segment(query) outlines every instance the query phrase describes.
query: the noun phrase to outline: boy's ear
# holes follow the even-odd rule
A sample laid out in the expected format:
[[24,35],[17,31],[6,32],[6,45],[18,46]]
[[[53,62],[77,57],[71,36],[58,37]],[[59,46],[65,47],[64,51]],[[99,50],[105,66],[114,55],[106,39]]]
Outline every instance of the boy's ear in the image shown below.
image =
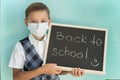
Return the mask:
[[27,21],[27,19],[24,19],[24,21],[26,25],[27,26],[28,26]]

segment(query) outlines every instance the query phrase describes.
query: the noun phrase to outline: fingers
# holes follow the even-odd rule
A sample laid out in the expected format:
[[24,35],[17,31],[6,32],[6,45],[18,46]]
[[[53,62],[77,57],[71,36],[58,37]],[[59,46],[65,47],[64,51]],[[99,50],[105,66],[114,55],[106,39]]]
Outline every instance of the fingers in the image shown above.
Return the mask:
[[74,68],[72,72],[73,77],[74,76],[77,76],[80,71],[79,72],[77,68]]
[[54,72],[55,74],[59,74],[63,71],[61,70],[55,70]]
[[84,71],[79,68],[75,68],[73,69],[71,74],[74,76],[80,76],[84,75]]
[[53,63],[49,63],[42,66],[46,69],[43,69],[47,71],[44,73],[49,74],[59,74],[64,70],[61,68],[56,66],[58,65]]
[[81,71],[81,75],[84,75],[84,71],[82,69]]

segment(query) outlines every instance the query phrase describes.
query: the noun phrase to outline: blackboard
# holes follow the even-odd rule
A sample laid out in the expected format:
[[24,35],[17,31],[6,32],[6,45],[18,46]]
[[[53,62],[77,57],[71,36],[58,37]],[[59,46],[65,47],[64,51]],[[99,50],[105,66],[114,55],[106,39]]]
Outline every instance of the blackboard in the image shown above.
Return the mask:
[[44,60],[44,64],[49,63],[55,63],[60,67],[64,68],[65,70],[67,69],[69,70],[75,67],[79,67],[87,72],[96,73],[105,74],[105,70],[106,54],[107,36],[107,29],[99,28],[90,27],[82,26],[68,25],[64,24],[52,23],[52,25],[49,30],[48,33],[48,39],[46,45],[45,55]]

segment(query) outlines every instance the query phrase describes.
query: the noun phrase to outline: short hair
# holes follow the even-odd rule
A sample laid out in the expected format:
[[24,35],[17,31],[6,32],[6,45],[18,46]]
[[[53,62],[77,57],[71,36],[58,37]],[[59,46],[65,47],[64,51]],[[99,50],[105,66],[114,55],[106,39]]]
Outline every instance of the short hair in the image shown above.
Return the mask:
[[45,11],[47,12],[48,16],[49,19],[50,17],[50,11],[48,7],[44,4],[40,2],[37,2],[33,3],[27,7],[27,9],[25,11],[25,16],[27,20],[28,15],[32,12],[41,10],[42,11],[46,10]]

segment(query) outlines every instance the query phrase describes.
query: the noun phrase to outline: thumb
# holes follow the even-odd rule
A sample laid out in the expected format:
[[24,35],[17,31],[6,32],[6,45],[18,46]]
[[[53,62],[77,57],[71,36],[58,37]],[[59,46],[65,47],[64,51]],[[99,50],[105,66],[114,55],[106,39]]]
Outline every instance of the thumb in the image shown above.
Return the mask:
[[54,63],[49,63],[49,66],[53,67],[58,65]]

